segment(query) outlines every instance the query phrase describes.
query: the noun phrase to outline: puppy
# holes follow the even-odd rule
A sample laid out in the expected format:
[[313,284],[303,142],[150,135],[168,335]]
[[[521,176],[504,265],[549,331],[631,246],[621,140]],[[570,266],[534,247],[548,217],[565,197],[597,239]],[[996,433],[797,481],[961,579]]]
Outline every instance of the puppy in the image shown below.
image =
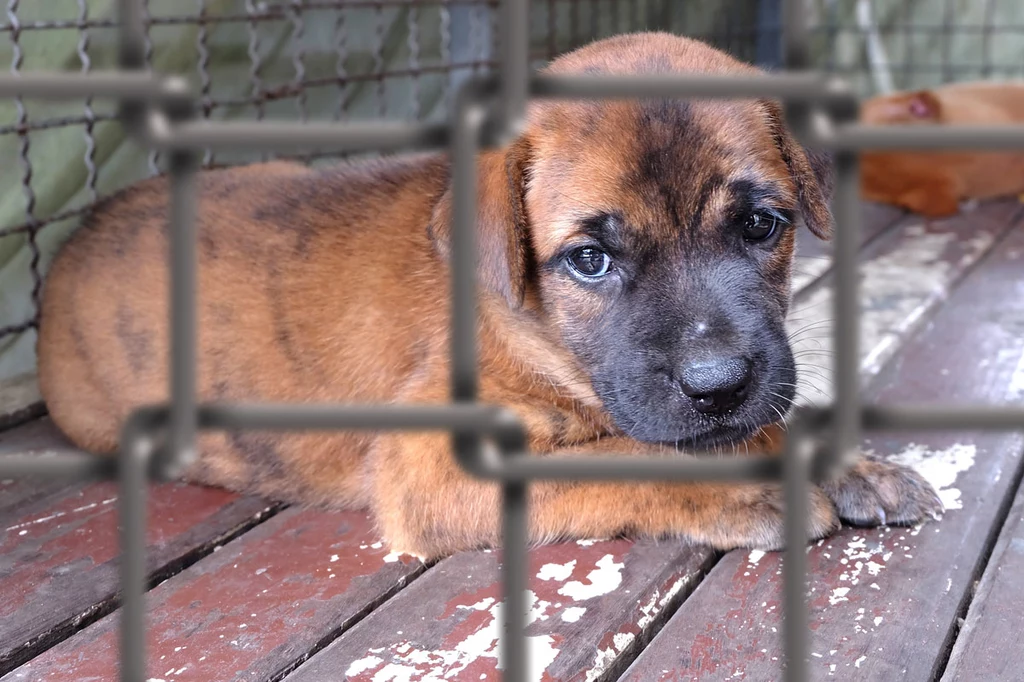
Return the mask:
[[[888,151],[864,153],[861,158],[862,194],[867,199],[899,206],[928,217],[945,217],[959,212],[960,201],[1018,195],[1024,192],[1024,153],[957,151],[941,152]],[[875,97],[865,102],[861,111],[861,122],[874,125],[1001,125],[1024,123],[1024,82],[976,82],[948,85],[933,89]]]
[[[509,146],[480,155],[477,223],[482,287],[479,330],[481,400],[510,407],[526,424],[530,452],[685,456],[684,449],[726,448],[740,453],[779,449],[780,419],[792,401],[797,375],[784,326],[797,221],[822,238],[830,235],[830,171],[824,159],[806,153],[785,129],[778,104],[770,101],[681,101],[533,102],[524,134]],[[422,404],[448,403],[450,164],[445,155],[427,155],[312,170],[279,162],[204,173],[199,184],[199,393],[202,400]],[[55,423],[85,450],[112,451],[122,422],[134,407],[167,400],[167,181],[145,180],[105,202],[61,251],[46,282],[38,347],[41,386]],[[190,480],[307,504],[368,508],[394,549],[430,558],[499,541],[499,487],[470,477],[455,462],[445,433],[207,433],[200,438],[201,457],[186,475]],[[783,497],[777,484],[536,482],[529,487],[531,541],[630,534],[676,537],[720,547],[780,548],[783,543]],[[808,524],[811,539],[834,532],[841,518],[862,524],[913,523],[942,508],[934,492],[918,474],[893,464],[864,460],[842,478],[811,489]],[[755,70],[695,40],[648,32],[602,40],[555,60],[547,69],[552,74],[751,73]]]

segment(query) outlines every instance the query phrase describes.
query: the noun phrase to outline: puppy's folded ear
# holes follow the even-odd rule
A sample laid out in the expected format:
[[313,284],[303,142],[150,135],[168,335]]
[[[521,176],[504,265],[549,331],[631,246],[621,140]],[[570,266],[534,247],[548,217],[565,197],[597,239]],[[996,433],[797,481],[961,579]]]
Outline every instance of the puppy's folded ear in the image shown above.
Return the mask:
[[[483,152],[478,159],[477,188],[477,219],[478,281],[481,287],[502,296],[512,309],[521,307],[525,294],[528,263],[528,229],[525,205],[525,184],[530,155],[530,144],[522,138],[504,149]],[[436,247],[445,260],[450,257],[453,208],[453,193],[450,184],[434,208],[429,229]]]
[[781,107],[776,102],[766,102],[770,118],[770,124],[776,143],[796,185],[800,210],[804,222],[813,234],[822,239],[830,239],[832,232],[833,220],[830,204],[834,190],[834,169],[831,155],[823,151],[806,149],[794,138],[785,125]]
[[922,90],[911,94],[906,106],[911,116],[918,119],[938,121],[941,117],[942,113],[942,105],[938,98],[929,90]]

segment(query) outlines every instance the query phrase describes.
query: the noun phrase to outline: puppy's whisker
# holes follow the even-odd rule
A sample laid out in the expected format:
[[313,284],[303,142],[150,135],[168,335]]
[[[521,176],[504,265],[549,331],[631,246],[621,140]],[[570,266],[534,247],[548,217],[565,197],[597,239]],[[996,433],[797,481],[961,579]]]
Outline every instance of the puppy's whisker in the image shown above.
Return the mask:
[[814,329],[825,325],[829,325],[831,321],[817,320],[791,332],[789,336],[792,338],[797,335],[804,331]]

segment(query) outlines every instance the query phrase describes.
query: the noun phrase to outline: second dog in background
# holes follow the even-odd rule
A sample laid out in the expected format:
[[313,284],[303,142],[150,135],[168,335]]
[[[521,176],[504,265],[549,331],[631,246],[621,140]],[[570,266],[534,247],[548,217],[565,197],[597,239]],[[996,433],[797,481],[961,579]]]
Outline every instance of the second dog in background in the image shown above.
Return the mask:
[[[898,206],[928,217],[945,217],[958,213],[962,201],[1013,196],[1024,193],[1024,151],[1003,152],[961,151],[924,152],[899,150],[864,153],[861,158],[861,188],[864,199]],[[866,101],[861,109],[860,122],[871,125],[972,125],[991,126],[1024,123],[1024,82],[968,82],[948,85],[932,89],[879,96]]]

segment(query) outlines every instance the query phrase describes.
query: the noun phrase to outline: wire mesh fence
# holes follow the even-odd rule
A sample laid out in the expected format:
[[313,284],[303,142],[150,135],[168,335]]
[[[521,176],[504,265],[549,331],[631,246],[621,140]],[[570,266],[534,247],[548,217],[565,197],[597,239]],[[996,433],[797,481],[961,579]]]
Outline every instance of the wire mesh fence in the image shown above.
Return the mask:
[[[198,0],[148,0],[142,4],[145,67],[158,74],[183,76],[199,94],[198,113],[203,120],[444,120],[460,83],[469,75],[493,72],[500,43],[495,0]],[[0,166],[10,170],[0,177],[0,379],[32,369],[41,279],[57,247],[97,200],[142,177],[167,172],[166,158],[132,144],[117,119],[113,102],[86,98],[55,103],[20,99],[0,104]],[[862,0],[816,0],[809,5],[811,65],[849,78],[860,94],[974,78],[1014,77],[1024,74],[1024,8],[1011,0],[966,3],[953,0],[876,1]],[[771,68],[780,66],[778,0],[535,0],[530,3],[530,57],[535,65],[596,38],[636,30],[666,30],[703,39],[743,59]],[[0,56],[15,74],[42,69],[84,73],[116,66],[118,23],[107,2],[85,0],[33,3],[10,0],[0,27]],[[244,149],[220,153],[204,151],[203,166],[231,165],[268,157]],[[313,163],[331,163],[339,150],[321,149],[298,154],[279,152]]]
[[[854,31],[866,45],[852,62],[827,49],[820,65],[825,71],[859,73],[860,83],[852,89],[815,74],[784,74],[754,78],[585,79],[528,77],[528,65],[603,34],[642,28],[678,28],[692,19],[674,3],[608,3],[609,20],[583,11],[602,3],[570,2],[534,3],[528,16],[523,2],[433,4],[438,31],[433,44],[419,23],[430,13],[426,3],[380,1],[247,3],[239,13],[234,4],[200,0],[196,15],[161,14],[155,2],[121,1],[122,21],[90,19],[88,2],[78,0],[76,19],[26,18],[13,0],[1,30],[11,36],[13,75],[0,80],[0,96],[13,99],[14,125],[2,133],[15,137],[25,222],[0,229],[0,237],[27,242],[34,312],[44,266],[43,228],[75,216],[103,194],[101,126],[117,126],[123,138],[142,143],[134,165],[145,163],[145,172],[125,172],[122,181],[168,170],[172,188],[172,283],[171,404],[135,413],[126,426],[118,465],[75,453],[49,458],[9,457],[0,463],[3,475],[118,476],[121,482],[122,582],[122,679],[144,679],[144,503],[147,478],[172,476],[191,458],[197,429],[431,429],[452,431],[454,450],[463,466],[504,485],[505,677],[525,680],[524,602],[525,492],[531,480],[550,478],[699,479],[772,478],[787,484],[786,679],[805,680],[803,509],[810,477],[842,462],[864,429],[954,428],[1019,429],[1024,420],[1019,411],[862,409],[857,393],[857,151],[867,148],[1024,148],[1024,131],[973,129],[894,131],[859,127],[852,122],[858,88],[892,86],[898,75],[878,44],[883,33],[860,11]],[[518,118],[528,96],[588,98],[629,97],[777,97],[786,101],[792,125],[808,140],[836,151],[838,171],[835,324],[835,404],[828,410],[802,414],[792,425],[782,460],[750,458],[743,461],[587,458],[586,462],[527,458],[522,425],[499,409],[476,404],[473,202],[476,152],[496,140],[487,136],[483,104],[500,96],[502,124]],[[195,392],[195,234],[191,213],[195,171],[201,166],[236,162],[300,148],[327,155],[451,148],[454,167],[452,405],[435,409],[322,406],[197,406]],[[720,4],[711,17],[725,16],[726,32],[702,36],[765,66],[805,69],[814,64],[814,44],[837,45],[844,28],[838,11],[864,3],[752,1]],[[79,173],[86,202],[57,212],[40,203],[36,170],[45,156],[33,159],[33,135],[78,128],[85,148]],[[61,77],[32,75],[28,34],[47,30],[73,30],[81,75]],[[195,39],[192,83],[109,71],[114,68],[150,67],[159,74],[181,71],[157,68],[157,31],[185,27]],[[230,25],[247,32],[241,95],[224,97],[216,87],[214,26]],[[288,52],[284,70],[274,72],[258,28],[273,21],[286,26],[273,44]],[[317,76],[315,53],[304,41],[315,34],[330,40],[334,75]],[[32,117],[36,99],[65,102],[66,116]],[[88,51],[100,43],[91,33],[113,29],[105,64]],[[34,327],[34,314],[0,330],[0,342]],[[1003,67],[988,60],[963,67],[991,76]],[[257,128],[240,125],[230,114],[240,110],[263,122]],[[350,35],[370,45],[359,70]],[[955,4],[950,0],[940,36],[951,38]],[[482,456],[482,442],[491,440],[505,457],[496,460]],[[354,13],[365,13],[372,30],[353,31]],[[225,124],[199,127],[181,113],[193,107],[200,120]],[[808,32],[807,21],[824,17],[833,22]],[[941,63],[940,79],[955,80],[955,70]],[[333,12],[333,22],[311,20],[315,12]],[[986,2],[984,10],[994,26],[996,2]],[[157,447],[162,432],[169,433],[168,447]],[[319,87],[331,104],[320,108]],[[993,53],[991,34],[980,43]],[[953,65],[951,41],[943,51]]]

